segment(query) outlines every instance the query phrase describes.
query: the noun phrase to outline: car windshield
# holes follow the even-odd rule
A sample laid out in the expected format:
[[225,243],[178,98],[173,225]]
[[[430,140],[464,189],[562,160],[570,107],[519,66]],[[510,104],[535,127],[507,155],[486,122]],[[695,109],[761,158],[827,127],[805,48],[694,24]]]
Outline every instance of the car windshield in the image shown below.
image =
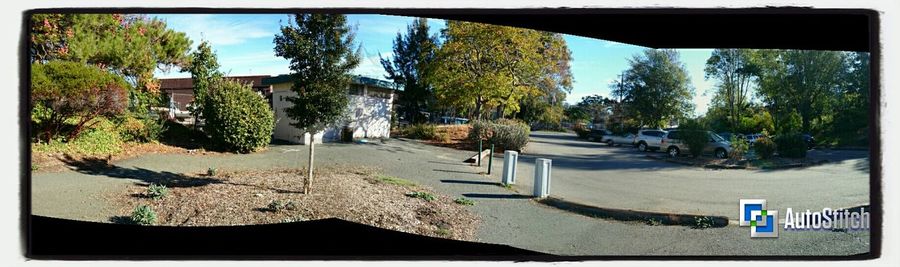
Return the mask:
[[714,133],[710,133],[711,138],[715,141],[717,142],[726,141],[724,138],[719,135]]

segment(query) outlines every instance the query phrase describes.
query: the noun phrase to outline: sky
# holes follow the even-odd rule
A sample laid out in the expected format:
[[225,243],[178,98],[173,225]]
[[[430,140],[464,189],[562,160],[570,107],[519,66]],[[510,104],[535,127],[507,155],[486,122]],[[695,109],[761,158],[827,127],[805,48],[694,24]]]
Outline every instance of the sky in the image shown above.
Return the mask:
[[[186,33],[193,42],[194,48],[202,40],[209,41],[217,55],[222,71],[229,75],[275,75],[289,73],[288,60],[275,56],[273,40],[281,25],[286,24],[289,18],[287,14],[163,14],[154,16],[166,21],[169,28]],[[566,99],[569,104],[577,103],[582,97],[597,94],[610,98],[609,84],[617,79],[620,74],[628,68],[628,59],[648,48],[604,40],[570,35],[563,35],[572,54],[571,69],[574,81],[572,91]],[[410,17],[379,15],[348,15],[348,23],[356,29],[356,41],[362,48],[363,58],[359,66],[354,70],[355,74],[376,78],[384,79],[385,72],[379,62],[379,57],[391,57],[392,42],[398,32],[405,32],[407,26],[414,18]],[[694,90],[695,115],[706,114],[714,81],[704,79],[704,66],[711,53],[712,49],[678,49]],[[157,71],[157,78],[190,77],[176,68],[167,72]],[[428,24],[435,35],[445,25],[443,20],[430,19]]]

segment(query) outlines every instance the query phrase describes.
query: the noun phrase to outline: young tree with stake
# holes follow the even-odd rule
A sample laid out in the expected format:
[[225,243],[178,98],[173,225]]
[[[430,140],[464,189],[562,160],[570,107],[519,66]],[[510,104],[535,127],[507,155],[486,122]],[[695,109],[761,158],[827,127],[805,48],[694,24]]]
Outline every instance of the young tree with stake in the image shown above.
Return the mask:
[[312,184],[314,155],[314,136],[327,126],[341,120],[344,116],[348,102],[347,89],[351,80],[350,72],[359,65],[360,59],[358,48],[354,49],[354,31],[347,25],[346,16],[337,14],[296,14],[288,25],[281,27],[281,33],[274,36],[275,54],[290,61],[291,77],[293,81],[292,89],[298,96],[287,98],[293,105],[285,109],[287,116],[296,122],[290,124],[310,135],[308,176],[304,188],[304,193],[309,193]]

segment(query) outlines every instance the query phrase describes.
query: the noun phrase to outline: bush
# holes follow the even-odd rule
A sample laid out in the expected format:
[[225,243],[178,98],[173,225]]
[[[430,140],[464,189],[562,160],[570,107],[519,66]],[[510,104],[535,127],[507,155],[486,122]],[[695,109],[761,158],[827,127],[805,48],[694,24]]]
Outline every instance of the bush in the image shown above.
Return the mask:
[[697,157],[702,155],[703,151],[708,144],[710,139],[710,134],[704,125],[699,120],[688,120],[680,124],[678,128],[679,139],[688,147],[690,156]]
[[586,128],[583,124],[575,124],[573,127],[573,131],[576,133],[577,137],[582,139],[587,138],[587,137],[590,132],[590,130]]
[[119,122],[119,132],[125,141],[147,142],[159,140],[162,134],[165,130],[165,121],[151,117],[151,116],[143,115],[145,116],[127,116]]
[[164,197],[168,194],[168,189],[165,185],[157,184],[150,184],[148,188],[147,189],[147,196],[153,199],[160,199]]
[[462,205],[470,206],[475,205],[475,202],[472,200],[462,197],[461,197],[454,200],[455,203]]
[[496,122],[478,120],[473,122],[469,135],[469,140],[475,144],[480,140],[486,141],[493,144],[503,150],[509,150],[522,151],[529,141],[530,127],[523,122],[511,120],[499,120]]
[[772,140],[767,137],[759,137],[754,143],[753,148],[757,155],[762,159],[771,159],[774,154],[776,150],[776,144]]
[[734,134],[731,138],[730,142],[732,150],[729,156],[731,159],[738,160],[742,160],[745,154],[749,148],[749,143],[745,138],[741,138]]
[[431,201],[435,200],[435,196],[433,194],[426,192],[411,192],[405,194],[407,197],[420,198],[427,201]]
[[403,129],[403,135],[408,138],[426,140],[432,140],[436,139],[436,126],[432,124],[413,124]]
[[242,153],[252,152],[269,145],[274,128],[274,116],[265,99],[251,90],[249,86],[230,80],[215,81],[214,87],[207,96],[203,114],[206,124],[204,128],[215,144],[227,150]]
[[143,225],[151,225],[156,223],[157,216],[154,210],[148,206],[144,205],[140,205],[134,209],[132,213],[130,218],[132,223]]
[[274,200],[269,203],[265,209],[266,210],[272,212],[278,212],[284,210],[295,210],[297,207],[295,203],[293,201],[289,200],[285,202],[285,201],[278,200]]
[[780,156],[790,158],[801,158],[806,157],[807,149],[807,145],[802,134],[787,134],[785,135],[780,135],[775,138],[776,150]]

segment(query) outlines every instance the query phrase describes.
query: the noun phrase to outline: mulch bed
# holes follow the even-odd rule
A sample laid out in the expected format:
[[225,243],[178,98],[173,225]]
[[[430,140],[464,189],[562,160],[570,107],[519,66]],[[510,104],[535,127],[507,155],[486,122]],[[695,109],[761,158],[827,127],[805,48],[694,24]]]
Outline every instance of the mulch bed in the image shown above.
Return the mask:
[[56,172],[66,169],[70,162],[78,162],[102,160],[110,162],[132,158],[147,154],[178,154],[201,155],[218,155],[231,154],[233,153],[209,151],[201,149],[190,149],[158,143],[147,143],[127,142],[123,144],[121,152],[113,155],[109,155],[101,157],[97,156],[59,153],[43,153],[32,150],[31,159],[32,165],[40,172]]
[[[337,218],[388,229],[430,236],[463,240],[473,240],[479,219],[463,205],[456,204],[452,198],[436,194],[431,189],[415,185],[404,185],[387,184],[375,177],[376,170],[371,168],[330,166],[317,168],[311,193],[307,195],[302,193],[305,171],[293,169],[262,170],[218,173],[213,178],[202,174],[184,175],[168,185],[169,194],[161,199],[155,200],[144,197],[148,185],[136,184],[128,187],[126,191],[106,197],[117,206],[119,219],[129,216],[132,210],[139,205],[149,205],[157,214],[157,225],[188,226],[245,225],[276,223],[333,218]],[[432,201],[406,196],[409,192],[430,192],[436,197]],[[274,200],[287,205],[276,211],[267,208]]]

